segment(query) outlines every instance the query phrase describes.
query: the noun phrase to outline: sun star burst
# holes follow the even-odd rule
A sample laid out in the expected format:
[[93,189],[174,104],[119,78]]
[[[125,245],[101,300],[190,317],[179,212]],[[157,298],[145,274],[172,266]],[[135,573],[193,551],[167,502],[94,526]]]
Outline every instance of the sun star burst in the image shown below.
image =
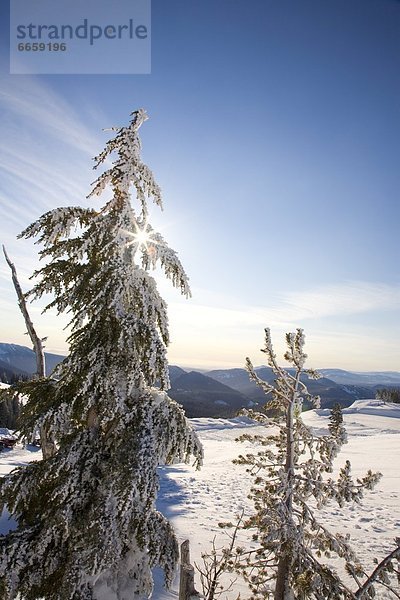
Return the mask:
[[[136,246],[134,252],[136,255],[136,252],[142,250],[150,254],[152,253],[152,246],[157,243],[154,237],[153,231],[149,227],[146,221],[142,226],[136,223],[136,231],[132,232],[127,230],[121,230],[130,240],[126,242],[126,246]],[[151,246],[148,244],[151,243]]]

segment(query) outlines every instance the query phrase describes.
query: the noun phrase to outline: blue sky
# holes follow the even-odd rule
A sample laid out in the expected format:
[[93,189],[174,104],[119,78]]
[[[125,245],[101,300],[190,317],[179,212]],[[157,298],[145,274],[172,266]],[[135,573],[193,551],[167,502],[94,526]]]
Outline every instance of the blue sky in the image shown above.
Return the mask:
[[[63,205],[85,204],[93,176],[91,160],[108,139],[102,128],[126,123],[132,109],[145,107],[151,119],[142,127],[143,155],[163,188],[165,211],[161,214],[154,210],[153,221],[180,256],[191,279],[193,298],[187,302],[160,279],[160,288],[168,301],[172,342],[169,353],[171,363],[195,367],[242,366],[246,355],[262,363],[263,327],[270,326],[279,353],[282,349],[283,332],[304,327],[312,367],[339,367],[357,370],[400,370],[399,184],[400,96],[400,1],[388,0],[152,0],[152,73],[148,75],[66,75],[30,76],[8,75],[8,14],[3,2],[1,18],[2,30],[0,98],[2,120],[0,206],[0,239],[16,262],[24,287],[37,263],[35,246],[14,236],[44,211]],[[6,264],[0,263],[0,341],[27,343]],[[48,313],[41,317],[39,304],[31,308],[40,333],[48,336],[47,349],[66,352],[64,320]]]

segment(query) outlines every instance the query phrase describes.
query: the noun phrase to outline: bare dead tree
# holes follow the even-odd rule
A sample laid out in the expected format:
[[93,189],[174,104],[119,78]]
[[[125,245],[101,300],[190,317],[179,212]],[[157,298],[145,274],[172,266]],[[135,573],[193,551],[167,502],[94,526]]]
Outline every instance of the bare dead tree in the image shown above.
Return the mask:
[[34,351],[36,356],[36,363],[37,367],[36,372],[37,377],[46,377],[45,366],[45,357],[42,340],[37,334],[29,314],[25,297],[19,282],[15,266],[11,261],[7,253],[4,245],[2,246],[5,259],[10,268],[12,275],[12,279],[18,300],[18,304],[24,318],[28,334],[32,342]]
[[[32,342],[36,358],[36,375],[37,379],[46,377],[45,356],[43,345],[44,340],[39,337],[31,320],[27,306],[26,299],[19,282],[15,265],[10,259],[7,253],[5,246],[2,246],[5,259],[11,271],[12,279],[18,300],[18,304],[24,319],[27,328],[27,332]],[[44,459],[49,458],[54,455],[57,449],[51,434],[47,431],[45,427],[41,427],[40,432],[40,438],[42,451]]]

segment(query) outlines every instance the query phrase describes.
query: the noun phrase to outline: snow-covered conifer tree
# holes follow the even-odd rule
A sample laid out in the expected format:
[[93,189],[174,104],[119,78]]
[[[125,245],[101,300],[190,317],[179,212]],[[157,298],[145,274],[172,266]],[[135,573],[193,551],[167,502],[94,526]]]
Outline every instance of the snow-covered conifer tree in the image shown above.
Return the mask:
[[344,443],[347,441],[347,436],[346,431],[343,424],[343,414],[341,405],[339,403],[335,403],[332,408],[331,411],[328,428],[331,435],[337,437]]
[[[266,393],[273,396],[267,407],[279,410],[283,416],[282,420],[271,420],[263,414],[246,411],[250,416],[275,429],[270,435],[260,436],[245,435],[240,439],[254,441],[259,447],[257,452],[241,456],[234,462],[244,465],[255,477],[250,497],[254,500],[255,513],[244,523],[244,528],[254,531],[254,549],[238,548],[228,565],[230,569],[239,570],[249,584],[253,600],[271,598],[275,600],[316,599],[352,600],[373,597],[373,582],[386,582],[395,558],[400,556],[399,544],[381,563],[368,579],[344,535],[331,533],[317,518],[312,503],[319,509],[332,500],[342,506],[349,501],[359,502],[365,490],[371,489],[381,476],[370,471],[362,478],[353,481],[349,461],[341,468],[337,481],[329,476],[333,468],[332,462],[346,438],[342,423],[337,422],[331,435],[315,436],[301,419],[302,403],[307,400],[318,407],[319,397],[311,397],[301,377],[304,373],[312,378],[319,378],[318,372],[305,368],[304,335],[301,329],[286,335],[287,349],[285,357],[291,368],[285,369],[278,364],[271,341],[270,332],[266,329],[265,353],[276,378],[274,386],[261,380],[247,358],[247,366],[250,376]],[[355,592],[348,588],[336,572],[322,558],[334,554],[343,559],[347,571],[358,585]]]
[[[0,483],[1,501],[18,521],[18,528],[0,539],[1,597],[8,600],[20,594],[24,599],[79,600],[102,598],[123,600],[148,597],[152,589],[152,566],[163,566],[167,583],[171,581],[178,554],[177,542],[170,524],[154,507],[158,488],[157,467],[161,464],[188,460],[191,454],[200,462],[202,449],[180,406],[167,396],[168,372],[166,354],[168,339],[167,307],[148,271],[158,263],[175,286],[185,295],[189,295],[188,281],[177,255],[148,222],[148,199],[161,207],[161,193],[151,171],[141,160],[138,130],[147,118],[144,109],[133,112],[129,126],[115,129],[116,134],[96,160],[96,168],[114,153],[115,161],[95,180],[90,197],[104,193],[109,196],[101,210],[77,207],[61,208],[48,212],[20,234],[25,237],[36,237],[44,247],[40,254],[48,263],[37,272],[38,282],[32,291],[33,298],[51,292],[55,299],[47,306],[71,313],[70,354],[59,367],[56,378],[30,382],[21,386],[30,399],[24,412],[23,431],[36,426],[49,426],[58,441],[57,455],[15,470]],[[131,204],[131,189],[135,190],[138,207]]]

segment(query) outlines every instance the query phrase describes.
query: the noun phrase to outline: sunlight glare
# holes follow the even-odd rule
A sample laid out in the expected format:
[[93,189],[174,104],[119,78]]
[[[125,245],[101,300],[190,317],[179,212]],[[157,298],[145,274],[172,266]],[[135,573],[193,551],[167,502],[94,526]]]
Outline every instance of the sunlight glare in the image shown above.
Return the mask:
[[150,232],[148,232],[144,229],[138,229],[136,233],[133,236],[134,241],[139,245],[139,247],[142,245],[146,245],[151,239],[151,237]]
[[130,240],[129,242],[125,242],[127,246],[136,246],[134,254],[139,251],[144,251],[150,255],[154,253],[153,245],[157,243],[156,242],[153,236],[154,234],[151,228],[148,231],[148,226],[146,222],[143,227],[137,226],[135,234],[127,230],[123,230],[123,232]]

